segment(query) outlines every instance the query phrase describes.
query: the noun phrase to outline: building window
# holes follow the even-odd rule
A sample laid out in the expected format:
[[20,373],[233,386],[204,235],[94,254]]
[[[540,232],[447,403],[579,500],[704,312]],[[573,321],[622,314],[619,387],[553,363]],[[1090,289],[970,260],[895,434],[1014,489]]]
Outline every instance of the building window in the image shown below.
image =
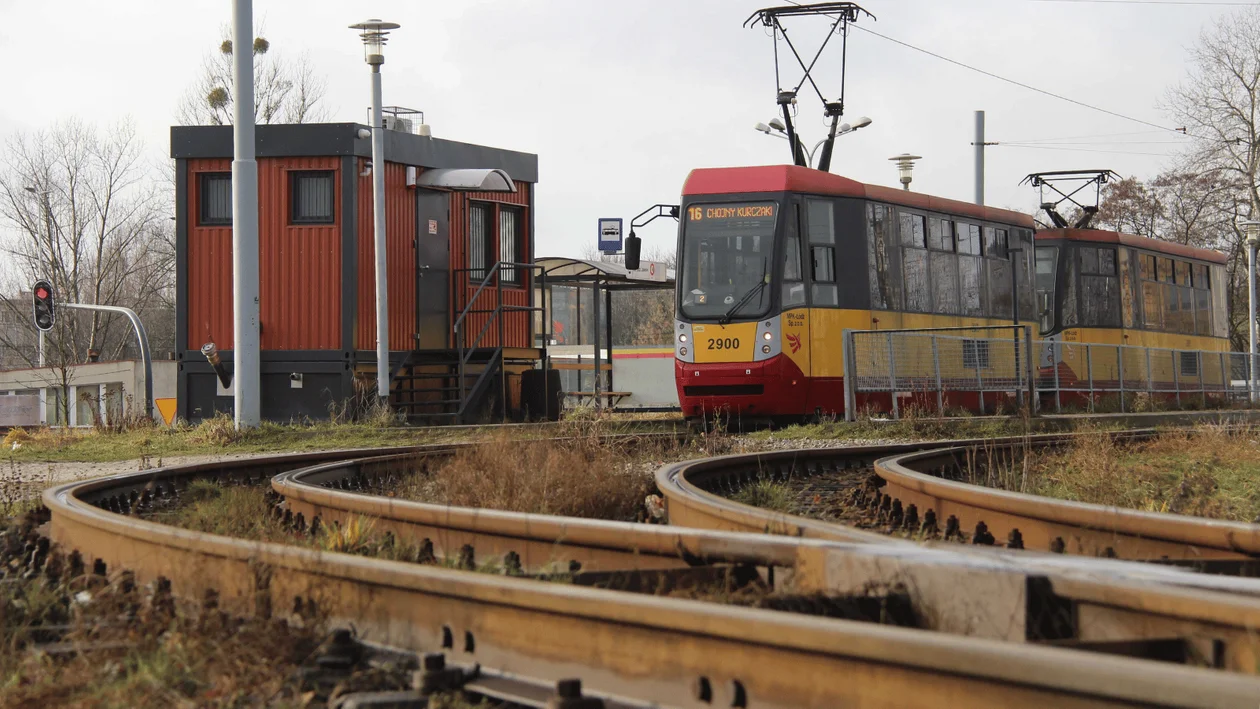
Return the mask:
[[468,265],[471,281],[478,284],[485,279],[493,262],[493,246],[491,226],[493,222],[493,205],[484,203],[471,203],[469,207],[469,218]]
[[232,219],[231,173],[202,173],[198,175],[199,187],[199,193],[198,226],[231,226]]
[[291,224],[334,224],[334,171],[304,171],[290,173],[290,181]]
[[[517,263],[521,261],[520,254],[522,247],[522,209],[500,206],[499,211],[499,261],[506,263]],[[522,271],[519,267],[511,266],[500,266],[500,278],[505,284],[522,285]]]

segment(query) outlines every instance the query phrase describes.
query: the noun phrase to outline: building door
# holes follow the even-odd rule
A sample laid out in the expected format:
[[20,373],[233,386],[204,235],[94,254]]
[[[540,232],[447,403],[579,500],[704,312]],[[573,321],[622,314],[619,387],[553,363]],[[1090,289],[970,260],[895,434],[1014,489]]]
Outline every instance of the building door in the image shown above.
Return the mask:
[[420,188],[416,190],[417,237],[416,242],[417,273],[416,302],[418,336],[416,345],[417,349],[446,349],[450,342],[450,307],[451,287],[450,282],[449,193]]

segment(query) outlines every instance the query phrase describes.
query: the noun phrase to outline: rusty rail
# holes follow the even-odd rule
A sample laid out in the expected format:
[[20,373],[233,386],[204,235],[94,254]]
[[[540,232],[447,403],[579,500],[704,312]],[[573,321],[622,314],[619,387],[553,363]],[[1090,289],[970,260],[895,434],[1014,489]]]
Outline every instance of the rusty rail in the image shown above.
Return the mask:
[[[225,606],[241,612],[282,615],[291,607],[316,605],[336,620],[355,624],[369,639],[419,651],[444,651],[455,660],[475,661],[501,671],[552,681],[577,675],[596,695],[630,697],[669,706],[804,706],[932,704],[1094,706],[1250,706],[1260,691],[1260,680],[1229,673],[923,631],[602,590],[366,558],[200,534],[105,511],[91,502],[191,475],[255,480],[286,468],[366,455],[357,452],[278,457],[164,469],[60,486],[45,492],[53,541],[117,572],[130,569],[141,584],[165,575],[176,594],[196,599],[213,587]],[[861,546],[849,549],[850,561],[869,553],[874,564],[894,547]],[[813,560],[834,575],[836,567],[812,548]]]

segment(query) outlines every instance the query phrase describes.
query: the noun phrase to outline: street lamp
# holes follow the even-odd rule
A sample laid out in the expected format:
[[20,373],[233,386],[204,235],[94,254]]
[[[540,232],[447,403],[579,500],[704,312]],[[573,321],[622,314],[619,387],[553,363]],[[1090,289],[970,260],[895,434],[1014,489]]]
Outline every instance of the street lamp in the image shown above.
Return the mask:
[[[787,136],[783,133],[786,127],[776,118],[771,120],[769,124],[763,123],[758,123],[754,126],[755,130],[777,138],[788,140]],[[864,116],[855,120],[852,124],[846,123],[841,124],[836,134],[838,136],[853,132],[872,123],[872,119]],[[828,139],[824,138],[807,151],[808,158],[810,166],[814,164],[814,154]]]
[[913,167],[915,161],[921,159],[921,156],[914,155],[907,153],[903,153],[888,159],[895,162],[899,172],[900,181],[904,190],[909,191],[909,186],[912,180]]
[[390,385],[388,326],[388,297],[386,272],[385,177],[384,132],[382,105],[382,89],[380,68],[384,62],[383,51],[389,32],[400,27],[398,23],[384,22],[377,18],[349,26],[359,31],[364,45],[366,63],[371,66],[372,126],[371,124],[373,181],[377,357],[377,394],[384,401],[388,398]]
[[1253,404],[1256,398],[1256,382],[1255,369],[1257,349],[1256,294],[1256,263],[1257,249],[1260,244],[1260,221],[1239,219],[1239,225],[1245,229],[1245,238],[1248,249],[1248,286],[1249,308],[1249,341],[1248,378],[1250,398]]

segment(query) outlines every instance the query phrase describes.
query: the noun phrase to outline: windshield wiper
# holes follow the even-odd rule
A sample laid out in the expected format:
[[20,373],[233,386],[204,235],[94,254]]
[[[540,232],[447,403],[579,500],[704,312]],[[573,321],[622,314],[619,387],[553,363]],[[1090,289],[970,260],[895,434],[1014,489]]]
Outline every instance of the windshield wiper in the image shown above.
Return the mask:
[[740,300],[733,305],[719,320],[719,324],[724,326],[730,323],[733,315],[757,294],[768,284],[768,279],[763,268],[763,275],[757,284],[742,296]]

